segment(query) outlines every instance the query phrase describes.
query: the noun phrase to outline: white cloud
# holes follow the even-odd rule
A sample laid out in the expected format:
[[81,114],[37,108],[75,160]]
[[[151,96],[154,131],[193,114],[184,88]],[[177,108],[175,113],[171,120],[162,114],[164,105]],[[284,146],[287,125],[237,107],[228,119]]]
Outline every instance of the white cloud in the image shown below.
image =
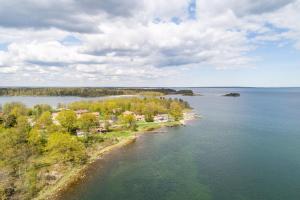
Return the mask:
[[[300,49],[300,30],[299,17],[300,1],[287,0],[261,1],[240,0],[208,1],[200,0],[196,2],[196,14],[195,19],[189,19],[188,8],[191,0],[151,1],[126,0],[121,2],[114,0],[101,1],[89,0],[85,2],[72,0],[62,0],[53,2],[48,0],[37,1],[31,0],[21,3],[17,0],[9,1],[0,1],[0,43],[7,43],[7,51],[0,51],[0,84],[26,84],[30,82],[37,84],[41,81],[46,84],[72,84],[93,85],[98,84],[109,85],[113,83],[140,84],[163,79],[172,76],[180,76],[181,71],[209,66],[220,69],[247,67],[255,65],[256,58],[251,57],[247,54],[262,42],[271,41],[283,44],[288,40],[293,41],[296,47]],[[79,39],[80,43],[73,45],[66,45],[60,41],[71,35]],[[28,80],[29,73],[33,79]],[[173,22],[174,17],[179,20]],[[249,38],[249,34],[255,35]]]

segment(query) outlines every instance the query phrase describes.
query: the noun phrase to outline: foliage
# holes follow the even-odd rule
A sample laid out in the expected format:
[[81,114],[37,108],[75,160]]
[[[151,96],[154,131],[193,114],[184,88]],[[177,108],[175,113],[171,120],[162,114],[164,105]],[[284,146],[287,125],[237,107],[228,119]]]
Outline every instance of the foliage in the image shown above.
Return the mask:
[[46,140],[43,136],[40,130],[36,129],[32,129],[29,133],[28,139],[28,143],[31,147],[34,152],[40,154],[42,151],[44,147],[43,145],[44,145]]
[[52,125],[53,123],[52,117],[50,112],[48,111],[44,112],[40,115],[40,116],[36,122],[36,126],[43,129],[48,127]]
[[87,157],[86,156],[84,144],[79,141],[78,141],[76,137],[71,135],[67,133],[54,133],[49,136],[48,142],[46,145],[45,149],[48,153],[51,159],[55,162],[67,162],[77,164],[79,164],[85,161]]
[[177,121],[182,118],[182,106],[177,102],[172,102],[170,105],[170,109],[169,113],[173,118],[174,116],[175,121]]
[[49,111],[47,112],[51,112],[52,110],[51,106],[47,104],[37,104],[39,105],[35,105],[32,110],[31,113],[32,111],[32,115],[34,115],[36,117],[40,117],[43,113]]
[[[63,173],[70,169],[76,165],[84,164],[91,150],[106,146],[116,142],[122,138],[132,136],[136,130],[142,131],[160,127],[159,123],[151,123],[157,114],[169,114],[176,120],[181,119],[183,110],[189,107],[188,103],[180,99],[168,99],[164,97],[155,97],[152,95],[145,95],[144,97],[116,98],[108,99],[97,101],[85,101],[75,102],[68,105],[63,105],[64,110],[60,111],[56,118],[59,124],[54,123],[52,119],[52,108],[47,105],[37,105],[30,109],[26,108],[23,104],[15,102],[3,105],[3,113],[0,114],[0,199],[31,199],[46,185],[51,183],[47,182],[45,174],[49,172],[53,172],[58,168]],[[95,127],[99,128],[100,123],[105,129],[111,131],[105,134],[91,134],[91,129]],[[83,114],[78,119],[74,110],[85,109],[91,112],[97,112],[100,114],[99,119],[94,114],[90,113]],[[72,135],[78,128],[86,132],[86,137],[79,137]],[[136,115],[144,115],[146,122],[136,120]],[[131,92],[141,92],[140,90],[130,89],[131,90],[122,89],[122,91]],[[165,94],[164,91],[146,91],[146,94],[153,92],[161,92]],[[30,92],[30,90],[18,91],[19,92]],[[45,92],[44,90],[36,89],[40,92]],[[83,90],[82,93],[86,92],[91,90]],[[47,91],[55,92],[56,89]],[[6,184],[2,184],[4,179]],[[66,90],[69,92],[74,90]]]
[[132,130],[136,130],[137,127],[136,120],[135,116],[132,114],[124,114],[122,115],[121,115],[120,119],[122,124],[123,124]]
[[101,96],[124,95],[129,95],[138,94],[144,92],[156,92],[164,94],[164,95],[169,94],[176,94],[176,90],[172,89],[162,88],[94,88],[96,87],[90,88],[79,88],[75,87],[65,88],[67,87],[59,88],[50,87],[48,88],[0,88],[0,96],[70,96],[93,97]]
[[9,114],[10,115],[5,115],[4,119],[3,117],[4,122],[4,126],[5,128],[9,128],[13,127],[17,124],[17,120],[15,115]]
[[3,113],[7,115],[10,114],[10,115],[14,115],[16,117],[23,115],[26,115],[28,111],[28,110],[25,105],[19,102],[10,102],[12,103],[8,103],[4,104],[3,109]]
[[60,112],[56,118],[59,122],[62,127],[68,132],[73,134],[76,129],[77,117],[74,111],[70,110],[64,110]]
[[98,121],[95,115],[88,113],[86,113],[82,115],[78,120],[78,127],[82,130],[88,132],[91,130],[89,129],[97,125]]

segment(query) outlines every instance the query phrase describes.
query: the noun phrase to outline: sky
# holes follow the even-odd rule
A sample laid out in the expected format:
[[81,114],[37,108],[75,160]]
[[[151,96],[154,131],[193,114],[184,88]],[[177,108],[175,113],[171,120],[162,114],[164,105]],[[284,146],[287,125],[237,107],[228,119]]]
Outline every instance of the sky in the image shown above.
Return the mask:
[[43,0],[0,0],[0,86],[101,86],[179,87],[184,86],[188,87],[223,86],[276,87],[291,87],[300,86],[300,0],[170,0],[166,1],[158,0]]

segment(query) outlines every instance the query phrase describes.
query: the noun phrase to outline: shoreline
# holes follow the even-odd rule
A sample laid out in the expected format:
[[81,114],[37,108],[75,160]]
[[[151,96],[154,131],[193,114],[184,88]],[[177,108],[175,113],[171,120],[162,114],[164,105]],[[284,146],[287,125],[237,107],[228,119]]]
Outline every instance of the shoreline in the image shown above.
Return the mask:
[[169,122],[157,124],[156,123],[157,127],[147,127],[141,130],[135,131],[129,136],[118,141],[117,143],[109,145],[105,147],[99,151],[96,151],[92,153],[90,158],[87,163],[82,166],[76,167],[72,169],[62,176],[63,177],[53,185],[46,187],[38,193],[38,195],[32,200],[54,200],[59,199],[61,192],[65,191],[74,184],[75,184],[79,181],[84,178],[90,165],[102,158],[106,155],[115,150],[130,144],[136,141],[140,135],[153,132],[163,128],[167,128],[179,126],[186,126],[187,122],[192,121],[200,117],[192,111],[188,111],[184,112],[183,119],[179,121],[175,122]]

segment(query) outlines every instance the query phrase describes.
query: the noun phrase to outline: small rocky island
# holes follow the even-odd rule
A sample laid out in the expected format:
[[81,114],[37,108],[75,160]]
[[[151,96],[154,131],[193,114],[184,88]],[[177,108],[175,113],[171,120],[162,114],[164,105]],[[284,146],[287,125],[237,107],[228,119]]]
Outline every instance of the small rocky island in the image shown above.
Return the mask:
[[179,90],[175,93],[178,94],[180,94],[184,96],[194,96],[194,94],[192,90]]
[[239,97],[240,95],[240,93],[229,93],[222,96],[229,97]]

